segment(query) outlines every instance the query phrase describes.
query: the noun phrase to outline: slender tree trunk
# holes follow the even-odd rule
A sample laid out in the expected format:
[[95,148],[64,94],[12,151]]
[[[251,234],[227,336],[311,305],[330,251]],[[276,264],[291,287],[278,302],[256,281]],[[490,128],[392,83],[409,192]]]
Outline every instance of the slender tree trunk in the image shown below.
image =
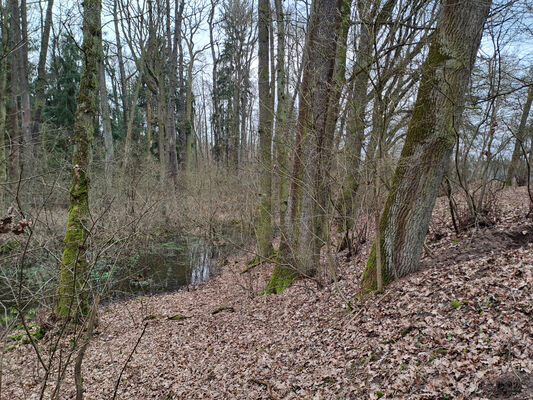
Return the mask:
[[[166,104],[166,132],[168,141],[169,153],[169,160],[170,176],[172,179],[174,190],[178,188],[178,164],[176,140],[175,113],[176,93],[178,84],[177,80],[178,66],[178,47],[181,42],[181,25],[184,6],[184,1],[176,2],[175,15],[175,31],[173,37],[170,30],[170,2],[167,0],[167,35],[168,47],[167,54],[170,72],[169,77],[168,98]],[[180,90],[180,96],[184,93]]]
[[82,48],[84,55],[84,61],[81,76],[75,116],[74,133],[75,149],[73,159],[72,185],[70,189],[70,202],[64,241],[65,245],[61,261],[60,275],[54,311],[57,316],[63,318],[78,317],[86,315],[89,309],[88,305],[86,281],[87,276],[87,264],[86,255],[89,221],[88,176],[90,145],[94,128],[94,122],[98,113],[98,78],[101,53],[101,0],[85,0],[83,4],[83,41]]
[[127,98],[127,86],[125,68],[123,55],[122,50],[122,46],[120,34],[119,25],[118,0],[113,1],[114,24],[117,52],[117,56],[119,67],[120,93],[121,100],[122,106],[123,122],[122,126],[124,130],[128,126],[128,122],[129,110]]
[[187,71],[186,95],[185,116],[185,136],[186,140],[185,161],[185,166],[187,171],[190,171],[191,167],[192,159],[192,150],[193,138],[194,132],[193,132],[192,109],[192,95],[193,73],[194,57],[191,57]]
[[[7,73],[8,67],[7,59],[0,60],[0,182],[7,182],[8,178],[8,172],[7,147],[6,122],[7,112],[6,108],[7,92],[6,94],[7,84]],[[6,50],[7,44],[6,38],[7,34],[6,24],[4,18],[4,9],[0,7],[0,14],[1,34],[0,43],[1,49],[0,54],[3,56]],[[4,195],[5,191],[0,191],[0,208],[3,209],[5,200]]]
[[[420,255],[439,188],[450,161],[450,156],[456,140],[456,130],[459,123],[472,69],[490,7],[490,1],[445,0],[441,6],[439,17],[427,58],[422,67],[421,81],[413,114],[409,126],[405,142],[380,222],[381,255],[384,286],[393,280],[418,270]],[[363,292],[376,289],[376,249],[374,245],[362,281]]]
[[286,244],[286,220],[288,188],[288,177],[287,146],[289,146],[287,124],[287,108],[288,104],[286,84],[285,49],[285,24],[282,0],[275,0],[277,35],[276,80],[277,78],[277,101],[275,133],[275,142],[277,166],[278,178],[279,207],[281,238],[280,249]]
[[271,152],[272,136],[272,127],[273,115],[271,105],[272,103],[271,98],[272,94],[271,90],[269,70],[269,36],[271,12],[270,7],[269,0],[259,0],[258,7],[258,80],[259,106],[259,123],[258,127],[259,141],[259,146],[260,180],[258,198],[258,219],[256,231],[257,241],[257,253],[259,257],[268,257],[272,247],[271,243],[272,229],[271,210],[272,188],[272,156]]
[[39,59],[37,69],[37,73],[36,86],[34,100],[34,110],[32,132],[33,141],[37,143],[40,133],[40,127],[42,111],[44,107],[45,103],[46,66],[47,55],[48,51],[50,34],[52,22],[52,13],[54,1],[52,0],[48,0],[45,19],[41,37],[41,45]]
[[359,178],[361,155],[364,140],[365,122],[365,112],[368,102],[367,90],[368,92],[369,69],[373,61],[372,52],[372,43],[369,22],[364,17],[368,15],[366,8],[368,4],[367,0],[358,3],[359,14],[361,19],[360,33],[353,74],[354,76],[350,99],[347,104],[348,110],[346,132],[346,144],[345,148],[347,173],[343,183],[343,189],[341,193],[339,208],[342,214],[344,227],[345,231],[353,226],[353,217],[355,196],[359,186],[360,178]]
[[[23,153],[25,162],[30,169],[33,163],[33,143],[31,131],[30,95],[29,91],[28,48],[27,8],[26,4],[26,0],[21,0],[20,18],[21,24],[21,37],[22,43],[18,52],[20,61],[20,73],[19,77],[20,91],[21,125],[24,143],[24,149]],[[13,2],[18,4],[17,0]]]
[[[20,71],[19,66],[19,60],[16,52],[12,52],[9,57],[9,64],[10,74],[9,78],[10,98],[10,103],[8,109],[9,121],[11,136],[10,144],[11,158],[11,169],[10,178],[13,182],[19,180],[20,162],[20,145],[21,141],[20,134],[20,127],[18,117],[19,112],[18,103],[19,75]],[[11,26],[9,38],[10,48],[14,49],[17,45],[15,22],[13,20],[13,9],[12,6],[10,12]]]
[[105,173],[106,183],[109,188],[112,183],[114,155],[114,148],[112,135],[110,111],[106,85],[105,70],[103,59],[103,53],[99,66],[99,81],[100,103],[100,107],[103,125],[103,131],[105,151]]
[[533,84],[529,88],[526,101],[525,101],[519,126],[516,134],[512,158],[509,168],[505,184],[508,186],[512,185],[513,179],[520,185],[526,184],[525,174],[520,172],[520,161],[523,156],[523,150],[522,148],[526,139],[526,126],[533,100]]

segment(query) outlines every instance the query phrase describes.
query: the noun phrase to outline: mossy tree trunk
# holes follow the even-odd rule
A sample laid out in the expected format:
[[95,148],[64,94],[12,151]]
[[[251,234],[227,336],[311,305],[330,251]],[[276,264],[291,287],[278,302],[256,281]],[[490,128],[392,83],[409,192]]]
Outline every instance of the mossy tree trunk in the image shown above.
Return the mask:
[[[450,161],[450,157],[454,144],[472,69],[490,7],[490,1],[445,0],[441,6],[439,17],[427,58],[422,67],[421,81],[415,106],[393,182],[382,215],[379,229],[384,285],[418,270],[420,256],[439,188]],[[376,249],[374,244],[362,281],[362,291],[374,290],[376,286]]]
[[257,253],[259,257],[268,257],[271,251],[272,223],[271,215],[272,183],[272,156],[271,152],[272,138],[272,122],[273,118],[272,101],[272,96],[269,71],[269,36],[271,12],[269,0],[259,0],[258,7],[258,82],[259,104],[259,123],[258,127],[259,141],[259,151],[260,177],[258,199],[258,220],[256,229],[257,243]]
[[83,41],[82,48],[84,58],[75,115],[74,132],[75,147],[73,161],[72,185],[70,189],[70,203],[68,213],[66,230],[64,240],[65,245],[61,262],[60,275],[55,304],[55,314],[62,318],[77,318],[84,315],[88,312],[88,305],[86,281],[87,269],[86,253],[89,221],[88,176],[90,144],[94,130],[94,122],[98,112],[99,72],[101,37],[101,0],[84,0],[83,5]]

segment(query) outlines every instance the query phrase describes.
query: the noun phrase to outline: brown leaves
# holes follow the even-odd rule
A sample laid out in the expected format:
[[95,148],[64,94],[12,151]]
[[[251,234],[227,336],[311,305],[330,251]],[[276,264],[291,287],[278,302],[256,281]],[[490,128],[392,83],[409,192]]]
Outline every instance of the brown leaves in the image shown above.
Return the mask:
[[24,232],[24,228],[32,225],[32,221],[24,218],[19,220],[19,222],[15,224],[14,221],[15,216],[14,214],[15,210],[12,205],[8,210],[7,214],[4,218],[0,219],[0,234],[4,234],[10,232],[16,235],[20,235]]
[[[500,224],[490,229],[472,231],[459,238],[446,234],[430,244],[436,259],[424,260],[425,269],[386,288],[384,294],[353,303],[353,314],[343,308],[344,297],[353,300],[368,252],[368,244],[349,262],[341,263],[338,273],[345,278],[317,291],[314,282],[302,281],[279,295],[249,297],[248,275],[252,275],[258,294],[271,273],[265,264],[241,276],[247,253],[228,263],[219,277],[186,291],[112,304],[113,312],[101,312],[99,332],[90,343],[84,363],[83,375],[87,399],[110,398],[117,378],[142,330],[143,319],[150,319],[150,325],[123,373],[117,397],[126,399],[171,398],[216,399],[301,399],[305,398],[388,399],[533,399],[528,383],[533,372],[533,328],[531,324],[533,281],[533,245],[527,242],[518,247],[511,237],[496,232],[514,232],[522,223],[525,212],[505,198]],[[37,364],[30,346],[20,346],[5,355],[3,394],[8,399],[26,399],[39,392],[42,373],[27,370]],[[70,398],[73,394],[72,375],[69,371],[59,398]],[[497,382],[508,373],[520,375],[522,384]],[[433,229],[445,232],[451,229],[434,224]],[[508,197],[525,198],[525,193]],[[180,322],[168,321],[172,315]],[[509,388],[511,395],[500,394]]]

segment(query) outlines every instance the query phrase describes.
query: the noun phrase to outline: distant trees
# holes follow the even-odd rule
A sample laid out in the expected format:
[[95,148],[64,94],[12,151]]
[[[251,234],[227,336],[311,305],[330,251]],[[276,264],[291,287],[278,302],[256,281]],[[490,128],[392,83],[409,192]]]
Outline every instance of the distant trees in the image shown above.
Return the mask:
[[[490,220],[488,203],[494,187],[527,182],[527,162],[533,160],[531,125],[531,78],[525,72],[531,60],[516,56],[516,41],[531,38],[526,19],[532,9],[523,1],[497,5],[487,24],[484,47],[476,56],[477,44],[443,44],[437,41],[461,35],[478,40],[482,24],[474,10],[490,7],[486,1],[435,2],[426,0],[297,1],[261,0],[258,4],[245,0],[187,2],[180,0],[149,0],[138,2],[111,0],[104,3],[105,33],[99,49],[96,87],[90,90],[96,97],[92,128],[85,124],[87,135],[96,139],[87,144],[87,160],[92,159],[90,171],[96,200],[109,201],[116,196],[131,217],[155,194],[163,196],[161,214],[170,217],[166,203],[189,196],[189,187],[198,171],[209,170],[247,182],[251,207],[244,207],[256,225],[241,228],[257,240],[257,255],[278,262],[266,292],[278,292],[299,276],[320,280],[328,276],[321,254],[348,249],[348,257],[357,251],[356,234],[363,243],[370,230],[369,215],[382,215],[380,225],[385,282],[415,270],[431,209],[446,169],[445,187],[457,232]],[[51,173],[70,165],[70,156],[80,140],[76,111],[81,105],[76,97],[81,85],[81,66],[88,61],[80,46],[81,31],[70,3],[48,1],[46,8],[24,0],[4,0],[0,5],[2,28],[0,59],[0,200],[7,205],[15,200],[31,205],[51,186]],[[369,288],[374,286],[374,252],[364,282]],[[49,204],[64,205],[67,198],[55,193]],[[468,209],[459,216],[457,198],[465,198]],[[472,70],[475,81],[470,88],[463,75]],[[57,172],[61,188],[68,185],[65,176]],[[472,22],[462,25],[456,20],[473,16]],[[446,89],[447,103],[435,88]],[[279,234],[280,247],[271,252]],[[467,105],[461,120],[461,102]],[[427,160],[440,166],[436,172]]]

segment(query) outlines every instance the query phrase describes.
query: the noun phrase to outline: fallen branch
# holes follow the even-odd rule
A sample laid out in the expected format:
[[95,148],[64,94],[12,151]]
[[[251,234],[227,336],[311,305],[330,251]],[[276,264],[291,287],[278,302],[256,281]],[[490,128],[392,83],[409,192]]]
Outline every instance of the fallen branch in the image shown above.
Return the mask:
[[212,311],[211,314],[214,315],[219,313],[223,311],[235,312],[233,311],[235,311],[233,307],[229,306],[222,306]]

